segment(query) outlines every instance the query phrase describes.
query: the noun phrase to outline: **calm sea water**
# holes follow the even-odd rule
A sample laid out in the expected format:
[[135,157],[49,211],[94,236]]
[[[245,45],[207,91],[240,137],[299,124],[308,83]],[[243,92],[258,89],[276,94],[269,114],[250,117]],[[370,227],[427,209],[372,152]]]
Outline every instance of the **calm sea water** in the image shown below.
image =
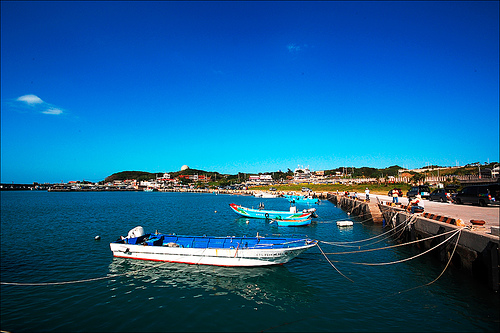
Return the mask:
[[[338,273],[321,254],[318,248],[313,248],[285,265],[259,268],[231,268],[126,260],[112,257],[108,244],[139,224],[148,232],[174,232],[178,234],[224,236],[228,235],[303,234],[324,241],[353,241],[370,238],[383,232],[381,225],[356,223],[350,228],[338,228],[334,221],[350,219],[348,215],[326,200],[315,206],[320,217],[310,227],[294,228],[277,227],[262,220],[238,218],[227,205],[232,202],[255,208],[263,201],[268,209],[288,210],[286,199],[263,199],[251,197],[212,194],[143,192],[63,193],[29,191],[25,192],[1,192],[1,282],[44,283],[60,282],[109,277],[105,279],[73,284],[33,286],[1,285],[1,330],[14,332],[27,331],[95,332],[222,331],[289,331],[384,332],[439,331],[460,332],[499,331],[499,296],[451,268],[434,284],[405,292],[401,292],[430,282],[440,274],[445,266],[428,256],[398,264],[379,266],[354,265],[350,262],[391,262],[415,255],[414,250],[402,248],[356,254],[331,255],[334,264],[346,277]],[[353,250],[320,244],[325,253]],[[393,244],[390,239],[375,244],[379,247]],[[93,240],[96,235],[102,236],[100,241]]]

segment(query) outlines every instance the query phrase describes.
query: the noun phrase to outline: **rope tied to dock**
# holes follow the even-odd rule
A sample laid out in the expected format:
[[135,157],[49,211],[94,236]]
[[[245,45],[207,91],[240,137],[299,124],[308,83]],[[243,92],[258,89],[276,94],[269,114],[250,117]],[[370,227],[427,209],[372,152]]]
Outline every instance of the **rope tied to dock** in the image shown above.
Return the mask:
[[[390,230],[381,234],[374,236],[370,238],[361,240],[345,242],[330,242],[322,241],[322,243],[342,247],[342,246],[347,247],[355,247],[359,248],[363,246],[367,246],[375,244],[392,236],[390,236],[390,235],[386,237],[386,235],[396,232],[399,228],[404,227],[405,228],[407,224],[412,223],[415,223],[410,221],[414,218],[410,216],[404,221],[401,224]],[[362,245],[349,245],[352,244],[366,242],[370,241],[374,239],[380,238],[381,237],[385,237],[385,238],[382,239],[374,243]]]
[[[455,235],[460,234],[463,229],[467,228],[468,227],[463,227],[459,229],[452,231],[453,233],[452,235],[441,242],[435,246],[427,250],[412,257],[391,262],[377,263],[352,262],[338,261],[332,261],[335,262],[346,263],[359,265],[372,266],[378,266],[396,264],[408,261],[414,259],[423,255],[429,252],[442,245],[454,237]],[[424,240],[416,240],[418,241],[413,241],[416,242],[420,242]],[[439,234],[438,236],[443,236],[443,234]],[[407,245],[411,243],[406,243],[403,245]]]
[[[455,233],[457,230],[452,230],[447,232],[428,237],[428,238],[421,239],[400,244],[393,245],[379,248],[368,249],[356,251],[333,252],[329,253],[325,253],[323,254],[330,255],[334,255],[351,254],[368,252],[382,250],[400,247],[410,245],[443,236],[451,233]],[[460,231],[464,228],[460,229],[459,230]],[[463,227],[466,228],[468,227]]]
[[[435,279],[428,283],[418,286],[404,290],[382,297],[383,298],[400,294],[413,290],[423,287],[428,286],[436,282],[444,273],[448,267],[454,255],[459,242],[462,230],[466,228],[471,228],[466,226],[458,230],[458,236],[456,241],[452,252],[449,258],[447,263],[442,271]],[[454,235],[453,235],[447,239],[451,239]],[[444,234],[440,234],[440,236],[442,235]],[[377,299],[380,300],[381,298]]]
[[[314,222],[318,224],[325,223],[335,223],[339,221],[344,221],[342,220],[327,220],[325,221],[316,221]],[[348,220],[354,223],[352,224],[362,224],[368,221],[373,220],[373,218],[371,217],[365,220],[359,221],[354,221]]]
[[316,245],[320,250],[322,254],[323,254],[325,258],[334,269],[340,274],[347,279],[352,282],[355,282],[349,278],[342,273],[330,260],[323,251],[319,245],[319,241]]

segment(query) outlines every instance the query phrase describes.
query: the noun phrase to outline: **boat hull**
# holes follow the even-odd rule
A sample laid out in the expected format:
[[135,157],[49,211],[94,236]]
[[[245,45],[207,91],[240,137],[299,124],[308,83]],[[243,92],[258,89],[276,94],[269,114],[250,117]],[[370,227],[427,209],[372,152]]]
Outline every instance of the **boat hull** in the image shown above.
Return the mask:
[[230,204],[231,209],[238,214],[242,216],[251,218],[270,219],[275,219],[280,220],[284,219],[289,220],[304,220],[310,218],[313,212],[298,212],[294,213],[289,211],[283,211],[261,210],[248,208],[244,207],[234,204]]
[[[303,239],[301,240],[291,240],[282,244],[271,245],[262,240],[263,238],[235,238],[233,246],[226,248],[219,248],[174,247],[163,245],[147,245],[148,241],[141,244],[129,244],[124,241],[116,242],[109,244],[114,257],[144,260],[204,265],[227,266],[240,266],[244,267],[263,266],[284,264],[291,260],[308,249],[316,245],[316,241]],[[268,248],[261,248],[257,245],[248,249],[248,243],[263,241],[262,247]],[[230,237],[218,239],[219,243],[223,239],[227,242],[232,241]],[[207,245],[210,239],[205,238]],[[277,245],[280,248],[269,248]],[[200,243],[202,238],[196,239]],[[299,246],[292,246],[295,242]]]
[[304,220],[272,220],[272,222],[277,224],[278,226],[283,227],[296,227],[307,226],[311,224],[311,219],[308,219]]

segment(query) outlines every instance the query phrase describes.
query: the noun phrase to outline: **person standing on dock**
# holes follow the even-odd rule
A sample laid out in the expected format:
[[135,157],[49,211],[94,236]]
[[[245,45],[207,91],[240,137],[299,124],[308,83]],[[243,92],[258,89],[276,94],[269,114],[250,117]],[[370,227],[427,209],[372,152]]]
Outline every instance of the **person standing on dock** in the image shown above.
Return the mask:
[[368,188],[366,188],[365,191],[365,198],[368,202],[369,200],[369,194],[370,192]]
[[397,205],[398,201],[398,191],[397,189],[393,189],[392,191],[393,203],[396,203]]

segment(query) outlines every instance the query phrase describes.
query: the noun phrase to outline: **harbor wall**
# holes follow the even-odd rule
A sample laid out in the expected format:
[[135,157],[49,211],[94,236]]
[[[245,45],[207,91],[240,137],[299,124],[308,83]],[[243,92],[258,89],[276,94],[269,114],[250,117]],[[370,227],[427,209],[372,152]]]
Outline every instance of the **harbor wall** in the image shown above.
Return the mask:
[[[451,265],[487,285],[490,290],[499,291],[500,261],[499,238],[480,229],[470,228],[463,229],[451,222],[437,221],[429,215],[414,215],[399,207],[379,204],[386,224],[393,229],[404,230],[398,238],[399,243],[423,240],[413,245],[422,252],[437,247],[431,253],[433,257],[443,263],[450,261]],[[452,250],[455,248],[456,238],[437,246],[450,235],[444,235],[429,240],[425,240],[432,236],[436,236],[451,231],[462,229],[454,255]],[[408,224],[403,229],[399,228],[402,224]],[[411,217],[411,223],[407,223]]]
[[[497,293],[500,288],[500,259],[499,237],[495,235],[487,233],[479,227],[462,227],[453,219],[436,216],[427,213],[423,214],[412,214],[405,210],[404,206],[379,202],[371,203],[365,201],[344,196],[330,195],[328,199],[340,208],[364,220],[372,216],[376,223],[380,221],[384,227],[401,232],[394,232],[393,237],[400,243],[404,243],[422,240],[411,245],[421,253],[433,248],[429,253],[433,259],[443,263],[448,263],[460,271],[472,277],[479,282],[487,286],[491,290]],[[458,243],[454,251],[457,236],[441,245],[451,234],[440,235],[452,231],[457,231],[462,229]],[[438,236],[429,240],[428,238],[433,236]]]

